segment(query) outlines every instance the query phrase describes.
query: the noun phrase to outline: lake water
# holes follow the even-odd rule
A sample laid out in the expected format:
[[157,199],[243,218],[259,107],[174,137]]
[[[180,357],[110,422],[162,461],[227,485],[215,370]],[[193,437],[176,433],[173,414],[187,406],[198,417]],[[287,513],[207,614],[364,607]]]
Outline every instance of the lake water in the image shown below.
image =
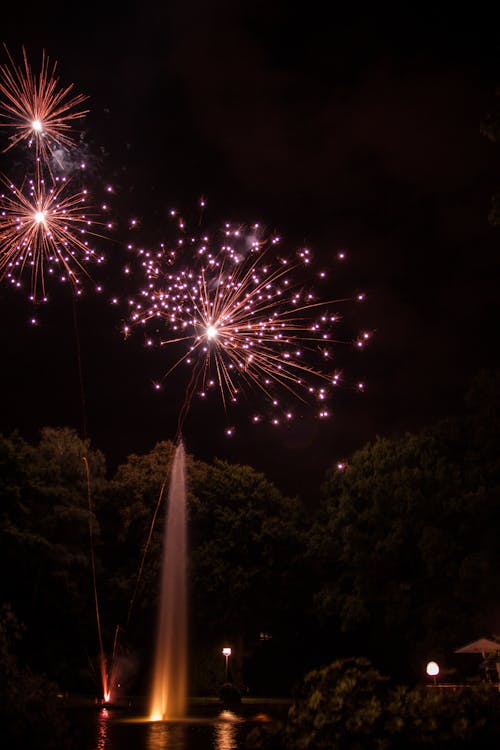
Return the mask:
[[284,702],[262,703],[243,703],[231,709],[223,708],[216,701],[210,704],[190,703],[188,715],[184,720],[161,722],[151,722],[146,719],[146,712],[133,705],[111,709],[85,704],[68,708],[68,714],[76,744],[80,750],[246,750],[248,734],[256,727],[276,721],[285,721],[289,703]]

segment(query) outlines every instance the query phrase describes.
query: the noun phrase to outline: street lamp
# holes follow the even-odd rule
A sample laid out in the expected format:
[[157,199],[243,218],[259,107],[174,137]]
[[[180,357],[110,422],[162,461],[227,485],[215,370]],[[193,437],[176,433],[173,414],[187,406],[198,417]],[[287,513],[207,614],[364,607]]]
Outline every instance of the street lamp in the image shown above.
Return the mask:
[[434,684],[435,686],[437,683],[437,677],[439,674],[440,670],[439,666],[436,662],[432,661],[429,661],[426,667],[426,672],[428,676],[433,678]]
[[222,653],[225,657],[225,682],[229,681],[228,680],[228,661],[230,654],[231,656],[232,651],[230,647],[225,647],[222,649]]

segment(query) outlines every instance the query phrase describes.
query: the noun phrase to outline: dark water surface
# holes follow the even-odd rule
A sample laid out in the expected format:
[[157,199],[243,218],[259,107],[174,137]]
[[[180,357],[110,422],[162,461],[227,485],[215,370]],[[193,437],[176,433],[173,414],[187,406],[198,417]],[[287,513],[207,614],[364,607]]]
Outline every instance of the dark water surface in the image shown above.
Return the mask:
[[218,703],[190,703],[187,718],[178,721],[150,722],[139,704],[109,709],[90,704],[68,706],[67,714],[78,750],[246,750],[248,734],[256,727],[267,725],[277,721],[285,721],[289,703],[284,701],[269,703],[244,703],[230,709],[224,708]]

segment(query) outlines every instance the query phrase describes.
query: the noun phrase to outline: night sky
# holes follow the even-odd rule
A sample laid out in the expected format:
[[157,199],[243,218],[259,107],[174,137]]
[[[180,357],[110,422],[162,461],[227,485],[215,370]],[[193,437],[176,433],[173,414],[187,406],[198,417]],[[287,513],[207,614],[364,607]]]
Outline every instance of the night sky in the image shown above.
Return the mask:
[[[174,438],[185,378],[173,379],[159,394],[151,387],[169,353],[147,351],[140,336],[123,339],[121,311],[108,302],[127,285],[121,269],[132,260],[126,243],[153,246],[172,235],[168,212],[172,206],[193,217],[201,195],[207,200],[206,221],[218,226],[223,222],[262,223],[293,248],[307,243],[319,264],[332,269],[339,249],[345,249],[349,260],[332,274],[332,292],[339,296],[365,291],[366,303],[344,310],[347,324],[375,332],[369,347],[362,353],[344,345],[335,350],[335,363],[350,382],[365,381],[364,394],[347,385],[336,393],[331,421],[318,421],[313,408],[287,428],[255,427],[235,415],[236,435],[230,440],[223,435],[227,419],[219,402],[194,403],[183,430],[188,451],[203,460],[219,457],[256,467],[287,492],[315,493],[327,467],[379,435],[393,435],[416,429],[459,410],[470,378],[481,368],[498,366],[497,323],[499,229],[488,225],[489,197],[500,186],[500,148],[479,134],[480,117],[492,106],[499,79],[497,30],[485,14],[479,19],[455,8],[451,17],[442,10],[348,11],[343,5],[297,4],[295,11],[286,2],[122,3],[117,11],[106,5],[11,4],[1,23],[1,39],[17,59],[23,44],[35,69],[43,49],[57,65],[61,81],[90,96],[81,146],[88,165],[88,186],[98,194],[112,184],[111,213],[116,227],[101,248],[108,262],[92,274],[104,290],[74,302],[69,289],[53,285],[36,327],[28,325],[32,311],[24,296],[2,284],[0,294],[3,407],[0,428],[4,434],[16,428],[31,441],[43,425],[74,427],[105,452],[111,468],[134,452],[146,452],[159,440]],[[23,152],[2,154],[2,171],[11,178],[23,171]],[[128,228],[131,216],[140,220],[136,230]],[[78,361],[83,375],[83,410]]]

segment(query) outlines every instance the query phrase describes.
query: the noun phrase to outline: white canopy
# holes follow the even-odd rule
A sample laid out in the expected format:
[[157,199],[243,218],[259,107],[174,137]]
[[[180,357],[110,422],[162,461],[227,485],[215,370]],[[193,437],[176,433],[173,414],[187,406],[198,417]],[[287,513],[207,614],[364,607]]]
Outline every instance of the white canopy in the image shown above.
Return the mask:
[[496,652],[500,651],[500,643],[486,638],[481,638],[455,650],[455,653],[479,653],[483,655],[483,657],[488,653]]

